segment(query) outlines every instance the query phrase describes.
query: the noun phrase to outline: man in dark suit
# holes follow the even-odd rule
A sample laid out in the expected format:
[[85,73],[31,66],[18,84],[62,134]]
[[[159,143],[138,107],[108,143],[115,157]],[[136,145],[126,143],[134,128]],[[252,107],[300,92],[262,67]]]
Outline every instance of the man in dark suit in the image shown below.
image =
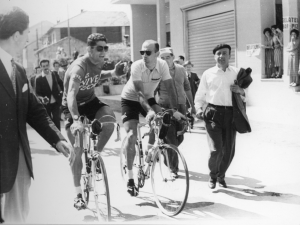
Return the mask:
[[192,61],[186,61],[183,66],[185,67],[186,73],[187,76],[190,83],[192,95],[193,96],[193,100],[195,99],[195,95],[197,91],[199,83],[200,83],[200,79],[198,77],[196,73],[191,72],[191,70],[193,66],[194,65],[190,62]]
[[4,12],[0,12],[0,109],[0,182],[1,204],[1,215],[7,223],[25,223],[29,210],[29,201],[28,194],[33,174],[31,154],[29,144],[26,127],[26,122],[32,127],[50,144],[67,157],[69,156],[70,165],[74,160],[74,151],[72,147],[64,138],[51,120],[43,106],[33,93],[29,90],[29,83],[24,68],[15,62],[13,57],[17,56],[23,49],[27,41],[29,18],[27,14],[20,8],[15,7]]
[[48,59],[44,59],[40,61],[40,66],[42,69],[42,73],[36,76],[36,94],[37,96],[41,101],[44,105],[46,109],[48,114],[51,118],[58,129],[60,130],[60,107],[62,100],[63,87],[63,83],[61,79],[59,78],[58,74],[54,72],[49,70],[49,61]]

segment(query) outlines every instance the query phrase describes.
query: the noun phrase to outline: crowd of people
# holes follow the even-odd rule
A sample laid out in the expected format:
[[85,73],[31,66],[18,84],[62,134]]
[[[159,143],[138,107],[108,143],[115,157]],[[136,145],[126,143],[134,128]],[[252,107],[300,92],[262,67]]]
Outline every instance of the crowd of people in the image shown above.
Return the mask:
[[[263,32],[265,38],[265,42],[260,46],[265,49],[265,73],[268,78],[282,78],[283,72],[283,34],[281,30],[275,24],[269,28],[265,28]],[[286,50],[288,57],[288,64],[287,75],[290,76],[290,86],[294,87],[299,85],[299,78],[300,74],[299,65],[299,31],[296,29],[291,29],[289,35],[290,33],[290,41]]]
[[[121,95],[122,120],[126,134],[125,145],[127,157],[128,175],[127,192],[132,196],[138,196],[138,188],[134,182],[132,168],[135,153],[135,145],[137,138],[137,125],[139,121],[139,114],[143,115],[147,121],[151,121],[155,114],[167,108],[173,118],[164,141],[179,147],[183,140],[183,135],[177,136],[177,131],[182,129],[180,121],[185,120],[188,110],[200,119],[204,121],[207,132],[210,155],[208,163],[210,171],[208,185],[212,190],[218,181],[220,187],[226,188],[225,175],[234,155],[237,125],[241,120],[247,120],[245,113],[245,102],[247,98],[247,89],[252,80],[249,73],[229,65],[229,60],[231,56],[231,47],[227,44],[219,44],[212,51],[216,65],[204,72],[200,80],[197,74],[191,72],[193,64],[180,55],[176,60],[172,47],[161,48],[156,40],[145,40],[141,47],[141,59],[134,62],[119,62],[112,68],[103,70],[106,60],[106,54],[109,50],[108,41],[104,34],[93,33],[87,37],[87,49],[83,56],[75,51],[71,62],[66,60],[63,49],[58,48],[57,57],[52,63],[53,69],[50,69],[50,59],[42,59],[35,71],[36,75],[28,80],[24,68],[13,60],[24,47],[27,39],[29,21],[29,17],[21,8],[15,7],[9,11],[0,14],[0,76],[1,93],[0,106],[5,109],[0,111],[1,127],[0,131],[1,189],[1,216],[8,222],[25,222],[29,211],[29,204],[28,193],[33,175],[32,162],[26,128],[26,122],[30,125],[54,148],[69,158],[75,193],[74,207],[79,210],[86,208],[80,183],[82,164],[81,158],[82,148],[73,147],[75,133],[84,129],[80,116],[85,115],[90,120],[96,119],[102,122],[116,122],[115,115],[110,106],[98,99],[95,95],[94,90],[101,80],[113,77],[126,76],[128,80]],[[98,138],[97,149],[100,153],[112,135],[114,128],[113,124],[105,123]],[[176,154],[169,153],[171,168],[174,178],[178,178],[178,162]],[[68,142],[60,132],[60,115],[63,111]],[[154,133],[149,136],[149,149],[154,142]],[[237,110],[241,111],[241,118],[233,115]],[[236,110],[234,101],[240,101]]]

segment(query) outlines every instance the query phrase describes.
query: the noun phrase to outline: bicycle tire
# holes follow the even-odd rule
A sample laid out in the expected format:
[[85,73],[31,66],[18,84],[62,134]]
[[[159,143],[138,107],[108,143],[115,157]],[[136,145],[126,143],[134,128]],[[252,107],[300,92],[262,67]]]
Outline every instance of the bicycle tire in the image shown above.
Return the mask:
[[[187,165],[185,160],[182,154],[176,146],[167,144],[163,144],[162,146],[156,147],[155,152],[152,158],[153,163],[151,173],[151,180],[152,188],[155,198],[156,203],[160,210],[165,214],[169,216],[175,216],[179,214],[183,209],[186,203],[188,197],[189,189],[189,174]],[[167,167],[165,164],[165,160],[167,161],[169,158],[167,151],[174,151],[178,156],[178,169],[179,178],[170,177],[171,173],[170,165],[169,162]]]
[[[81,176],[81,185],[83,192],[83,198],[87,206],[89,203],[89,182],[91,170],[91,161],[87,161],[90,160],[91,160],[88,153],[89,153],[90,149],[90,140],[89,136],[85,134],[84,137],[87,141],[87,145],[86,148],[88,149],[83,149],[87,152],[83,152],[83,157],[85,157],[86,158],[85,163],[86,161],[86,165],[82,165],[85,166],[85,171]],[[83,146],[83,141],[81,142],[80,140],[81,144],[81,149],[85,148]]]
[[99,221],[103,218],[107,221],[111,221],[111,209],[110,200],[109,187],[108,182],[107,175],[103,159],[102,158],[98,153],[97,156],[94,156],[92,162],[92,175],[94,192],[94,196],[96,211],[97,216]]
[[84,173],[82,173],[81,177],[81,181],[80,181],[83,192],[83,199],[85,202],[87,206],[89,203],[89,189],[88,182],[89,176],[90,176],[88,172],[87,171]]

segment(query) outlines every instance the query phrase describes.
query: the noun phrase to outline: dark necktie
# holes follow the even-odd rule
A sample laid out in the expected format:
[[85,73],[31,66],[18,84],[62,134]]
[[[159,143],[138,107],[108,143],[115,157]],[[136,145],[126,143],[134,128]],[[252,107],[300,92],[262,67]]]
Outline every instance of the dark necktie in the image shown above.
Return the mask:
[[16,65],[14,61],[14,59],[11,60],[12,70],[10,78],[12,82],[13,88],[16,95]]

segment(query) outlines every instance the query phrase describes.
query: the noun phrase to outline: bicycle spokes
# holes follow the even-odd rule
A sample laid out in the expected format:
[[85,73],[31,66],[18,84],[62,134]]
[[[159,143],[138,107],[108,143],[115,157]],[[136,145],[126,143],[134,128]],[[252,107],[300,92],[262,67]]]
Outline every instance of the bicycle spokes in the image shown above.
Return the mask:
[[184,159],[176,147],[172,147],[167,145],[161,149],[159,149],[154,157],[151,174],[151,178],[153,191],[155,195],[157,205],[162,211],[164,214],[172,216],[177,215],[183,208],[187,199],[188,192],[189,188],[189,180],[187,167]]

